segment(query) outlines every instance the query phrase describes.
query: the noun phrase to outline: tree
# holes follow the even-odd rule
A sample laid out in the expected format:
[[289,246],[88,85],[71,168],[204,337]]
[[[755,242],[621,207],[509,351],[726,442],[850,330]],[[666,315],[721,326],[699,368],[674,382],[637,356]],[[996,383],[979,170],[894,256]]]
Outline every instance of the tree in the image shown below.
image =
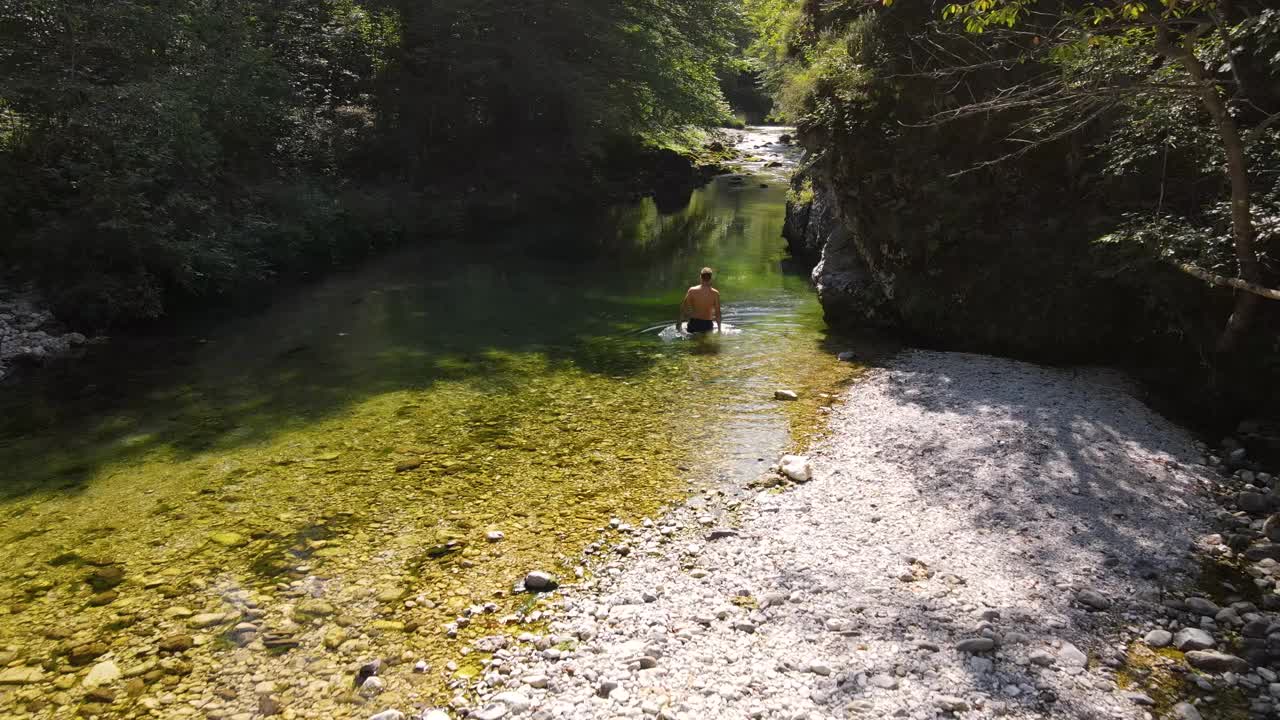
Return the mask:
[[1072,3],[1046,3],[1033,0],[975,0],[947,5],[942,15],[962,21],[967,31],[988,38],[1000,54],[980,63],[934,70],[933,75],[958,75],[1028,61],[1044,63],[1052,72],[1004,89],[990,98],[939,114],[938,122],[992,112],[1026,112],[1030,119],[1017,127],[1030,135],[1008,157],[1024,154],[1039,145],[1068,136],[1123,103],[1165,105],[1193,96],[1211,120],[1223,155],[1223,171],[1229,185],[1231,234],[1236,266],[1232,277],[1213,272],[1194,262],[1178,262],[1180,269],[1212,284],[1237,290],[1235,306],[1217,343],[1221,353],[1235,349],[1250,326],[1261,298],[1280,300],[1280,290],[1266,286],[1266,271],[1260,255],[1250,153],[1280,119],[1279,98],[1271,88],[1276,77],[1274,51],[1280,44],[1280,13],[1259,3],[1228,0],[1089,0]]
[[41,284],[66,319],[97,326],[162,315],[173,299],[219,295],[289,272],[336,264],[402,237],[451,230],[472,196],[518,197],[520,187],[578,189],[612,145],[640,145],[650,136],[716,123],[727,116],[717,73],[733,60],[739,4],[721,0],[252,0],[0,0],[0,223],[13,231],[0,237],[0,260]]

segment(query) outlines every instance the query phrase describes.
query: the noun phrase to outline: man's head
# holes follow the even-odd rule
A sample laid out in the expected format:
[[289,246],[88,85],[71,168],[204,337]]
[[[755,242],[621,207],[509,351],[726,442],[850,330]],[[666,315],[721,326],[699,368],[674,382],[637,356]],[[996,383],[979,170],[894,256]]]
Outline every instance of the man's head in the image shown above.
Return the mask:
[[703,283],[710,283],[713,277],[713,270],[709,267],[704,267],[701,271],[700,276]]

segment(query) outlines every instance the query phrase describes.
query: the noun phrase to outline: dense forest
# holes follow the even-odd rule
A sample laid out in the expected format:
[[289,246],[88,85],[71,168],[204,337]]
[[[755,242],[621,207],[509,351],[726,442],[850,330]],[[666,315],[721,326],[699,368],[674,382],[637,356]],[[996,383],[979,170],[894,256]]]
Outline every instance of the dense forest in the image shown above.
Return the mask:
[[579,196],[615,164],[626,172],[650,148],[679,143],[686,129],[722,124],[729,119],[719,80],[738,73],[737,42],[745,32],[739,5],[718,0],[560,0],[403,2],[399,0],[15,0],[0,4],[0,222],[8,230],[0,240],[0,262],[23,280],[34,280],[64,319],[97,327],[163,315],[174,302],[226,294],[283,274],[348,263],[384,245],[456,230],[470,212],[490,217]]
[[815,277],[831,320],[893,328],[925,342],[1051,360],[1123,362],[1186,393],[1257,410],[1280,402],[1280,262],[1275,239],[1280,230],[1280,12],[1261,0],[1130,2],[1112,0],[834,3],[751,0],[750,15],[762,32],[753,50],[771,89],[813,153],[809,169],[796,183],[790,234],[795,251],[821,261]]

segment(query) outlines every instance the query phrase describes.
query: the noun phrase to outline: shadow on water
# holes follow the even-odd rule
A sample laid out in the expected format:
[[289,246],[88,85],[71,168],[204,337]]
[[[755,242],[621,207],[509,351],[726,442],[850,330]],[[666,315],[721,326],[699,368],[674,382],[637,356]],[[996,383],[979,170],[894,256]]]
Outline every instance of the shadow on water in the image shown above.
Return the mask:
[[[562,367],[617,379],[648,372],[665,352],[716,353],[716,346],[665,347],[627,330],[672,316],[687,283],[709,256],[720,252],[726,264],[759,262],[755,257],[740,257],[754,201],[718,183],[696,192],[682,212],[663,217],[651,201],[503,231],[479,245],[409,251],[298,291],[259,315],[237,319],[178,338],[123,340],[97,352],[96,356],[4,390],[0,403],[0,460],[11,470],[0,488],[0,500],[39,491],[78,492],[103,467],[162,449],[176,462],[200,453],[258,443],[338,414],[367,397],[402,390],[423,390],[441,382],[469,383],[490,396],[513,392],[538,374]],[[775,283],[776,265],[769,271],[745,267],[733,273],[742,285]],[[753,200],[771,214],[755,234],[775,232],[777,198],[763,191]]]

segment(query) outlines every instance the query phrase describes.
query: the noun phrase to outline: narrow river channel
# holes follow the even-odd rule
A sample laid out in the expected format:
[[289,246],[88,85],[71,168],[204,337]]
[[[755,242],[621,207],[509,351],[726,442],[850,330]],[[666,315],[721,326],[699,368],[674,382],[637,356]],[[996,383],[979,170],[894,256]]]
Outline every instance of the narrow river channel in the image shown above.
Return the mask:
[[[449,698],[447,683],[478,668],[461,650],[478,637],[536,629],[536,601],[511,589],[528,571],[542,568],[572,583],[582,552],[614,517],[631,524],[756,476],[820,425],[820,408],[856,371],[838,362],[806,274],[789,270],[781,232],[793,149],[777,142],[783,128],[753,128],[741,139],[749,174],[716,179],[678,212],[662,215],[651,200],[444,247],[409,250],[290,293],[267,310],[170,343],[183,351],[122,354],[107,347],[68,375],[52,373],[0,391],[0,679],[0,717],[147,717],[250,718],[274,710],[288,717],[365,718],[382,709]],[[716,269],[730,331],[708,340],[692,341],[672,331],[679,301],[704,264]],[[386,693],[368,700],[352,692],[352,670],[376,656],[389,662]],[[799,403],[773,400],[782,387],[801,392]]]

